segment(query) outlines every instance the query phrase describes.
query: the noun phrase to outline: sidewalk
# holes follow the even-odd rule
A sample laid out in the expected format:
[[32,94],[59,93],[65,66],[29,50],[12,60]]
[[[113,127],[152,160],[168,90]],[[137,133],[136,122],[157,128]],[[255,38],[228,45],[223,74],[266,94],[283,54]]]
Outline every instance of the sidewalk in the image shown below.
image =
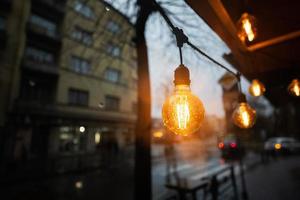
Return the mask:
[[284,157],[273,160],[268,163],[259,165],[251,169],[247,170],[246,175],[246,181],[249,198],[249,200],[295,200],[300,198],[300,156],[293,156],[289,157]]
[[123,163],[116,166],[112,166],[108,168],[89,171],[75,172],[51,177],[17,182],[14,184],[4,184],[0,185],[1,199],[10,200],[41,200],[39,199],[48,200],[82,200],[86,199],[90,200],[107,199],[133,199],[134,191],[134,169],[131,163]]

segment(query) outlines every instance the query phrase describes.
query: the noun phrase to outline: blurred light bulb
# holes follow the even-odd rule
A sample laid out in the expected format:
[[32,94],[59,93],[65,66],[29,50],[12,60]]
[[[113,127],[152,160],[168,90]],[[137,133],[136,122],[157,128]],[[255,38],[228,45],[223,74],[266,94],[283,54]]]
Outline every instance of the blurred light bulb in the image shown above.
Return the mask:
[[253,83],[249,86],[249,92],[252,96],[257,97],[263,95],[266,89],[265,88],[265,87],[259,80],[255,79],[251,82]]
[[153,133],[153,137],[156,138],[162,138],[164,134],[163,133],[162,131],[157,131]]
[[288,89],[288,90],[291,95],[299,97],[300,95],[300,81],[298,79],[295,79],[289,84]]
[[163,123],[168,129],[176,134],[186,136],[198,130],[204,118],[205,111],[202,103],[199,98],[191,93],[190,87],[189,72],[185,66],[181,65],[175,70],[175,81],[174,79],[175,87],[175,93],[165,100],[163,107],[162,112]]
[[249,104],[245,102],[240,102],[237,107],[234,111],[232,116],[234,124],[241,128],[245,129],[250,128],[255,124],[256,116],[256,112]]
[[255,17],[245,12],[246,13],[243,13],[237,24],[237,34],[241,41],[245,42],[246,40],[246,39],[250,42],[254,40],[255,39],[257,34],[256,27],[256,21]]

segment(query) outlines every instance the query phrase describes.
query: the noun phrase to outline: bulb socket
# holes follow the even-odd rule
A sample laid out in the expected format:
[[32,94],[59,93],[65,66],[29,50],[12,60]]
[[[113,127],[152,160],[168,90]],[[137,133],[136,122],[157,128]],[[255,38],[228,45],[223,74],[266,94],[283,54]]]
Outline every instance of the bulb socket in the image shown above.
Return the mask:
[[180,64],[176,69],[174,73],[174,84],[177,85],[190,85],[191,81],[190,78],[190,74],[188,68],[186,67],[182,64]]
[[242,103],[245,102],[243,103],[247,102],[246,97],[243,93],[240,93],[238,98],[238,102],[241,103]]

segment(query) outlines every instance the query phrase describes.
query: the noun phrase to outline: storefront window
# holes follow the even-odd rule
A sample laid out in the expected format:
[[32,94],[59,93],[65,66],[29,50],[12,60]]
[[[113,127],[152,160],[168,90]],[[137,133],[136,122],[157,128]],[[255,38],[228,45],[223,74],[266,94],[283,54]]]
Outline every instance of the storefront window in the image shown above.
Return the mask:
[[81,127],[62,127],[60,128],[59,137],[59,152],[62,153],[74,153],[82,151],[84,151],[86,147],[85,148],[86,140],[86,128],[83,126],[79,126]]

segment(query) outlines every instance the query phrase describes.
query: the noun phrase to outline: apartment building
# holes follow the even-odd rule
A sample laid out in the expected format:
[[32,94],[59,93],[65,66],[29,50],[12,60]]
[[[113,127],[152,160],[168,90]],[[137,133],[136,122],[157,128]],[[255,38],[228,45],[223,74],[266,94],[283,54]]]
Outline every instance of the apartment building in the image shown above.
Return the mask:
[[8,9],[0,12],[1,60],[1,106],[0,126],[3,133],[1,139],[3,145],[2,154],[6,159],[8,163],[31,162],[40,162],[39,168],[48,171],[62,172],[87,167],[96,167],[101,165],[101,160],[104,154],[110,151],[118,152],[125,148],[133,142],[134,123],[136,118],[137,84],[136,50],[132,39],[134,35],[134,27],[127,18],[104,2],[91,0],[33,0],[29,1],[1,0]]

